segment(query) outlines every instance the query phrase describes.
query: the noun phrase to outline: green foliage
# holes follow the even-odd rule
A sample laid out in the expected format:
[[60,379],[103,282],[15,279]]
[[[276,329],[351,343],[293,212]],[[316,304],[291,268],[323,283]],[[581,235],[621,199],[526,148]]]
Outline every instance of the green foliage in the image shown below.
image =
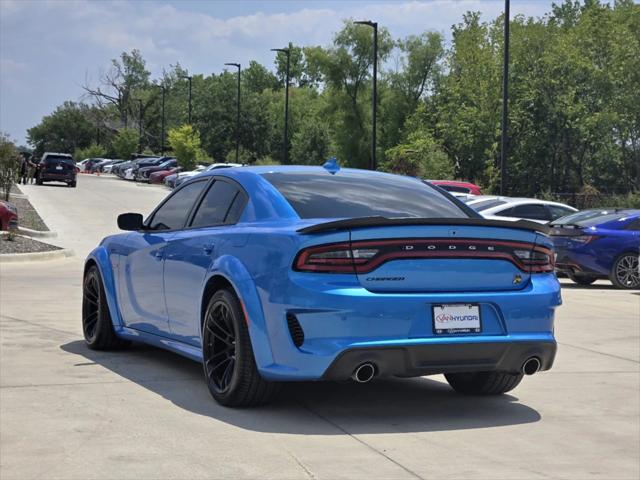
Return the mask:
[[0,188],[4,191],[4,200],[9,200],[10,191],[14,183],[18,181],[19,172],[21,163],[21,159],[18,155],[18,152],[14,144],[9,137],[9,136],[2,132],[0,132]]
[[295,133],[291,141],[290,160],[294,164],[321,165],[329,157],[330,151],[330,134],[326,125],[312,117],[303,121],[299,128]]
[[73,153],[76,149],[88,147],[95,138],[96,128],[90,121],[91,110],[89,106],[68,101],[61,106],[51,114],[43,118],[41,123],[29,129],[27,135],[29,143],[34,146],[36,156],[40,156],[46,151],[65,153]]
[[203,156],[201,146],[200,133],[190,125],[183,125],[169,131],[168,135],[169,143],[180,167],[187,171],[195,168],[197,160]]
[[427,179],[446,179],[454,177],[454,167],[449,158],[426,131],[417,131],[410,134],[402,144],[387,150],[385,159],[380,166],[383,171]]
[[74,153],[74,158],[79,161],[89,158],[104,158],[107,152],[106,148],[101,145],[95,144],[97,143],[92,143],[89,147],[82,149],[76,149]]
[[112,142],[112,149],[115,155],[115,158],[128,159],[137,151],[139,140],[138,132],[133,129],[123,129],[115,136]]

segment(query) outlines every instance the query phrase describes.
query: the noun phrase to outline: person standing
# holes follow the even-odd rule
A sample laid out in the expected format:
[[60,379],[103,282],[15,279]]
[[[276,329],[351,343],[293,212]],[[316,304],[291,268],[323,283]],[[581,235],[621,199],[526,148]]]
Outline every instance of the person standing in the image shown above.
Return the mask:
[[38,158],[34,155],[33,155],[30,160],[30,176],[31,182],[32,184],[36,183],[38,170],[39,168]]
[[29,174],[29,166],[31,162],[29,162],[24,154],[21,155],[20,174],[20,180],[23,185],[26,185],[27,183],[28,178]]

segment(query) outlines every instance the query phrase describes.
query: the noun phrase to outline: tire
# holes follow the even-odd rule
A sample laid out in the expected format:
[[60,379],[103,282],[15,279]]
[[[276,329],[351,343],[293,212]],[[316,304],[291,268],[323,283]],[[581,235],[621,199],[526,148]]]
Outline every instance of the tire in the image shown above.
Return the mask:
[[245,317],[236,296],[228,290],[224,289],[216,292],[209,300],[203,323],[203,366],[206,382],[211,394],[218,403],[230,407],[245,407],[267,404],[279,390],[279,384],[264,380],[257,369]]
[[42,179],[38,178],[37,180],[36,178],[36,185],[43,185],[43,183]]
[[578,275],[570,274],[568,275],[570,279],[570,280],[577,284],[586,286],[590,285],[596,281],[597,277],[585,275]]
[[445,374],[445,377],[450,386],[459,393],[470,395],[496,395],[503,394],[512,390],[522,381],[523,373],[515,374],[504,372],[475,372],[471,373],[459,373]]
[[113,350],[125,348],[130,345],[130,342],[117,337],[114,331],[103,285],[100,273],[97,267],[93,265],[89,269],[85,275],[83,283],[82,324],[85,341],[89,348],[95,350]]
[[627,252],[620,255],[613,264],[610,275],[610,279],[614,286],[621,289],[636,289],[640,288],[640,276],[639,257],[638,253]]
[[69,183],[69,186],[73,188],[76,188],[76,184],[77,185],[76,181],[73,181]]

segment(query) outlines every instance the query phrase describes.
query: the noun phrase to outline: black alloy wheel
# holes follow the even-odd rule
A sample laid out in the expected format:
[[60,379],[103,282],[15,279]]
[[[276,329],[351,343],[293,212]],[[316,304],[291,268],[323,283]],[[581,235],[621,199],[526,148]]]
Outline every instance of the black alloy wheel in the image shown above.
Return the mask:
[[212,396],[222,405],[232,407],[240,407],[261,405],[266,403],[278,392],[280,384],[264,380],[257,369],[246,319],[239,300],[231,290],[222,289],[214,293],[209,300],[203,322],[203,366],[207,385]]
[[83,283],[82,322],[83,331],[85,340],[89,348],[97,350],[102,350],[119,349],[127,347],[131,342],[117,337],[114,331],[102,281],[100,273],[96,266],[92,265],[86,272]]

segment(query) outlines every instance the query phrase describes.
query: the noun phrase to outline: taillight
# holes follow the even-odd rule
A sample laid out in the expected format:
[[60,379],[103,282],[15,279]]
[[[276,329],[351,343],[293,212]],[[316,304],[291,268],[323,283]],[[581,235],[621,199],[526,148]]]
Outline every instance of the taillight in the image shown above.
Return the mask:
[[550,249],[523,242],[514,242],[468,239],[396,239],[392,240],[371,240],[320,245],[301,250],[294,261],[294,270],[299,271],[331,273],[369,273],[387,261],[413,259],[431,259],[435,258],[452,259],[495,259],[509,261],[521,270],[528,273],[552,272],[554,268],[554,256]]

